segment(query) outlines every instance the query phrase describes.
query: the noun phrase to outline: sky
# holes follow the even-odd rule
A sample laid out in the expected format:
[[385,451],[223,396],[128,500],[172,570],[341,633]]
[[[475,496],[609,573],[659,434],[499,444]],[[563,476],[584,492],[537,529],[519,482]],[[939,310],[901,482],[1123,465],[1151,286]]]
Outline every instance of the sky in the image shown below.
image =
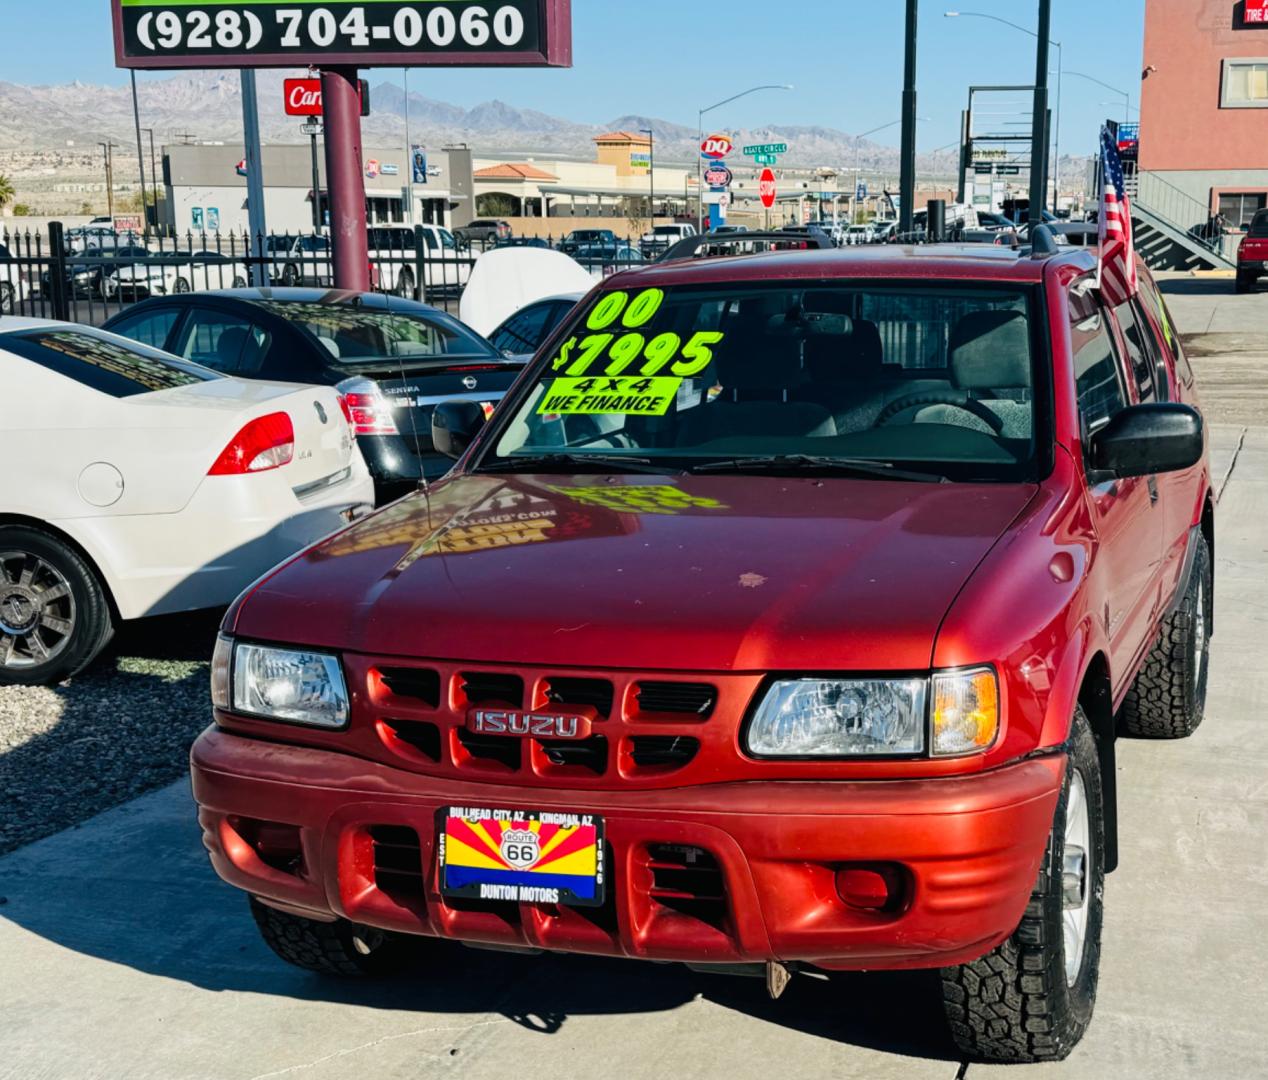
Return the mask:
[[[902,80],[904,3],[900,0],[801,0],[786,7],[764,0],[693,4],[684,0],[573,0],[575,67],[567,70],[416,70],[409,76],[413,92],[467,107],[493,99],[577,121],[600,124],[631,113],[694,126],[697,110],[756,84],[793,84],[794,91],[758,93],[710,114],[705,126],[753,128],[769,124],[819,125],[858,134],[899,118]],[[919,148],[923,153],[957,142],[969,84],[1030,84],[1034,77],[1034,37],[967,12],[979,12],[1034,28],[1037,0],[921,0],[918,90]],[[40,4],[4,0],[0,80],[31,85],[73,81],[120,85],[128,76],[114,66],[108,0],[53,0]],[[1091,76],[1138,99],[1145,0],[1054,0],[1051,38],[1063,43],[1064,70]],[[1062,99],[1062,151],[1093,153],[1100,124],[1106,116],[1123,117],[1122,96],[1075,75],[1065,75]],[[370,73],[371,82],[400,81],[400,70],[385,69]],[[870,136],[878,143],[898,145],[898,126]],[[944,18],[947,9],[961,10],[959,18]]]

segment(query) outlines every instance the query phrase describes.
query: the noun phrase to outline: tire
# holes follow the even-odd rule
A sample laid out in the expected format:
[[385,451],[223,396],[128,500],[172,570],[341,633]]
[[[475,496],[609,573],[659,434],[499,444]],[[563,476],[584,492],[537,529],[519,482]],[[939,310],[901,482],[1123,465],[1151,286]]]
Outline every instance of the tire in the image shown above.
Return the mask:
[[0,283],[0,314],[4,314],[8,315],[13,313],[15,308],[15,293],[13,287],[9,282]]
[[173,283],[173,292],[177,294],[183,294],[191,292],[190,282],[183,277],[178,276]]
[[1186,738],[1195,732],[1203,721],[1208,679],[1213,583],[1209,551],[1204,537],[1199,537],[1185,593],[1178,608],[1163,622],[1159,638],[1151,650],[1124,700],[1120,713],[1120,727],[1125,734],[1140,738],[1167,739]]
[[[970,1060],[985,1063],[1056,1061],[1064,1059],[1081,1039],[1091,1019],[1098,982],[1104,882],[1104,820],[1099,756],[1090,726],[1081,707],[1076,710],[1068,743],[1068,766],[1038,879],[1018,929],[1003,944],[977,960],[941,971],[944,1008],[954,1042]],[[1070,908],[1063,887],[1067,850],[1067,824],[1078,825],[1080,804],[1086,810],[1086,848],[1079,881],[1082,907]],[[1084,912],[1082,947],[1067,966],[1066,916],[1074,911]]]
[[1249,292],[1254,286],[1254,280],[1238,274],[1235,279],[1234,290],[1235,294],[1243,294]]
[[232,283],[232,287],[236,289],[242,289],[247,287],[248,285],[247,279],[240,276],[235,276]]
[[36,685],[57,683],[81,671],[98,655],[113,635],[114,623],[105,591],[93,568],[73,549],[48,533],[24,526],[4,526],[0,528],[0,684]]
[[344,978],[358,978],[388,975],[402,970],[413,963],[424,942],[366,927],[359,927],[343,919],[333,923],[318,922],[274,909],[250,896],[250,910],[263,940],[279,958],[297,967],[323,975]]
[[407,268],[403,268],[397,279],[395,294],[399,297],[411,300],[414,296],[414,278],[412,272]]

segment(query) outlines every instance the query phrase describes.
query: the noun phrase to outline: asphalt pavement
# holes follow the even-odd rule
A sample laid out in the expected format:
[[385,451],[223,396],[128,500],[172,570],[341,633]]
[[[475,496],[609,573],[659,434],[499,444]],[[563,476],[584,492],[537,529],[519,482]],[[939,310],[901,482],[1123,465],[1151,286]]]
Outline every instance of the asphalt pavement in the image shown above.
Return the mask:
[[[242,896],[213,877],[202,850],[187,787],[182,780],[0,858],[1,1078],[303,1080],[534,1076],[754,1078],[977,1078],[1006,1070],[962,1065],[944,1036],[934,980],[928,973],[849,975],[822,981],[798,975],[781,1001],[770,1002],[758,981],[696,975],[678,967],[570,957],[527,958],[442,946],[416,976],[372,983],[329,982],[282,965],[258,940]],[[1119,1080],[1268,1077],[1268,748],[1263,737],[1262,633],[1268,632],[1268,340],[1268,295],[1232,298],[1230,282],[1179,278],[1163,283],[1173,314],[1188,343],[1208,407],[1221,497],[1217,523],[1215,632],[1206,721],[1189,741],[1119,743],[1122,865],[1108,880],[1101,983],[1095,1020],[1079,1049],[1062,1065],[1010,1067],[1008,1075]],[[1221,352],[1207,335],[1228,334]]]

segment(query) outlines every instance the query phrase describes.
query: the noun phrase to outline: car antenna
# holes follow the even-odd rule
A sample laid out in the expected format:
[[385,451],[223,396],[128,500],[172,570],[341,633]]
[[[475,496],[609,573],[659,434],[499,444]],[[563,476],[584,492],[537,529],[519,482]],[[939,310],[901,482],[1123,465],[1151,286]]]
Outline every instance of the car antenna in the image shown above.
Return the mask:
[[[420,472],[419,487],[424,496],[429,530],[433,529],[429,485],[422,459],[414,407],[412,403],[407,407],[415,452],[418,456]],[[406,380],[403,360],[398,349],[396,356],[398,364],[398,371],[403,385]],[[385,307],[389,317],[392,313],[392,293],[384,291]]]

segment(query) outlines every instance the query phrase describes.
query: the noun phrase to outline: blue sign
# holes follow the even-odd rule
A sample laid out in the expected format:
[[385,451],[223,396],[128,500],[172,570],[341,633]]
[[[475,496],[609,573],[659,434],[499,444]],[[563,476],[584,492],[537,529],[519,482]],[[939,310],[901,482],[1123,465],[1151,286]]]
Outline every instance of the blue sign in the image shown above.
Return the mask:
[[219,232],[221,226],[220,209],[217,207],[209,207],[207,211],[206,221],[208,230],[212,232]]
[[427,184],[429,172],[426,151],[424,147],[415,145],[412,149],[412,168],[413,184]]
[[866,198],[868,190],[865,182],[858,182],[856,189],[856,200],[860,201]]

